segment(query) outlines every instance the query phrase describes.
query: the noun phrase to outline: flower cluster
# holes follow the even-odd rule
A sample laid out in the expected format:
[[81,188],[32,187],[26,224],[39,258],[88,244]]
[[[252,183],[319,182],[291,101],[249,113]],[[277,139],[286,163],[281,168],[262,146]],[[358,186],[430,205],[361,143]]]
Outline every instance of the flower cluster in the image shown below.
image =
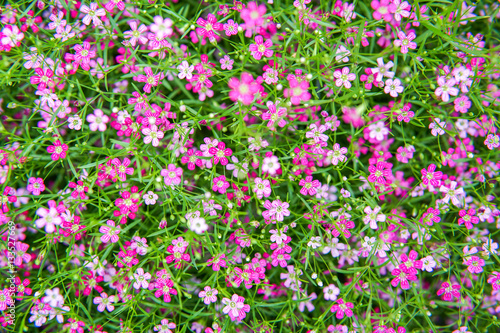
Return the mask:
[[499,112],[500,80],[500,6],[494,2],[374,0],[370,1],[255,0],[195,1],[113,0],[91,1],[14,1],[0,7],[0,65],[2,89],[0,96],[0,238],[0,330],[16,332],[124,333],[141,332],[267,332],[342,333],[489,332],[500,325],[499,204],[500,156]]

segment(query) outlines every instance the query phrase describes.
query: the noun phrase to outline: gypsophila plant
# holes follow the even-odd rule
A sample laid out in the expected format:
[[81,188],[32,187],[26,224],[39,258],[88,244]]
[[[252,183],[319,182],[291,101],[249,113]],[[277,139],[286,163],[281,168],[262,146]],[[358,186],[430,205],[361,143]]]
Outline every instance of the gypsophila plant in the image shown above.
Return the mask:
[[500,211],[498,207],[500,192],[500,6],[497,1],[433,0],[375,0],[371,1],[275,0],[237,1],[225,0],[18,0],[0,6],[0,140],[0,248],[0,323],[2,332],[121,333],[324,332],[333,333],[500,332]]

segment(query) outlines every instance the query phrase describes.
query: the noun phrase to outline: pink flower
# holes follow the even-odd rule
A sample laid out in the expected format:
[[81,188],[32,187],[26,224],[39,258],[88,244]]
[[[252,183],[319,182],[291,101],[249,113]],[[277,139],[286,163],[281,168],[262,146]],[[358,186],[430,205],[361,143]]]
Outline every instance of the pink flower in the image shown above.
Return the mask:
[[453,78],[446,81],[446,77],[441,76],[437,78],[437,82],[439,86],[435,91],[436,96],[441,96],[441,97],[444,102],[448,102],[451,94],[452,97],[453,96],[457,96],[459,91],[458,89],[453,86],[457,83],[456,82],[454,78]]
[[241,76],[241,80],[235,77],[231,78],[228,83],[229,88],[231,88],[229,95],[230,99],[235,102],[240,101],[244,105],[250,105],[254,100],[260,88],[260,84],[255,80],[251,74],[244,72]]
[[264,42],[262,36],[258,35],[255,38],[255,44],[251,44],[249,47],[249,51],[250,49],[252,55],[256,60],[260,60],[263,56],[267,57],[271,57],[273,55],[273,51],[269,49],[273,45],[272,40],[268,39]]
[[397,47],[401,47],[401,52],[404,54],[408,53],[408,49],[416,49],[417,45],[415,42],[412,42],[416,37],[415,33],[411,32],[407,35],[403,32],[399,31],[397,35],[399,39],[394,40],[394,45]]
[[352,86],[350,81],[352,81],[356,79],[356,74],[352,73],[350,73],[350,69],[347,67],[345,67],[341,69],[343,70],[336,70],[333,74],[336,79],[334,84],[338,87],[341,87],[342,85],[347,89],[351,88],[351,86]]
[[145,136],[143,140],[145,144],[149,144],[150,142],[156,148],[159,144],[160,140],[164,137],[164,133],[158,129],[159,128],[155,125],[150,125],[152,126],[142,129],[142,132]]
[[115,301],[116,296],[112,295],[108,297],[109,296],[105,293],[101,293],[99,297],[95,297],[93,301],[94,304],[98,305],[97,309],[99,312],[103,312],[106,308],[108,312],[111,312],[116,308],[112,305]]
[[439,190],[446,195],[443,199],[442,199],[444,203],[448,203],[451,199],[453,205],[458,206],[462,205],[459,199],[466,195],[462,187],[457,189],[456,190],[457,182],[452,180],[448,188],[442,184]]
[[66,151],[68,150],[68,146],[66,144],[62,144],[59,140],[56,140],[53,145],[47,148],[47,152],[51,153],[51,158],[54,162],[55,161],[59,159],[63,159],[66,158]]
[[353,316],[353,312],[351,309],[355,308],[354,307],[352,303],[346,302],[341,298],[339,298],[333,306],[332,306],[330,311],[333,313],[336,313],[336,318],[340,320],[341,319],[345,317],[343,316],[351,317]]
[[398,79],[387,79],[385,83],[384,91],[386,94],[390,94],[390,96],[395,97],[397,97],[399,93],[402,93],[404,89],[401,85],[401,81]]
[[82,69],[86,70],[90,70],[90,60],[95,57],[96,57],[96,53],[95,49],[91,47],[90,43],[84,41],[82,45],[76,45],[75,44],[74,49],[76,52],[74,56],[75,62],[81,65]]
[[268,220],[275,219],[278,221],[283,221],[284,217],[284,216],[288,216],[290,215],[290,211],[288,210],[289,204],[286,202],[282,202],[279,200],[274,200],[272,203],[268,200],[266,200],[265,204],[264,202],[264,207],[269,210],[263,212],[262,215],[264,218]]
[[168,322],[170,321],[166,318],[161,320],[160,324],[159,324],[154,327],[154,331],[156,332],[163,333],[173,333],[173,331],[172,330],[176,328],[176,324],[172,322]]
[[468,271],[473,274],[478,274],[484,271],[482,267],[485,265],[485,261],[481,258],[477,256],[472,256],[467,259],[464,259],[464,264],[468,266]]
[[224,175],[220,175],[222,176],[216,177],[213,180],[213,184],[212,189],[215,193],[217,191],[221,194],[226,193],[227,189],[228,187],[229,189],[229,182],[226,181],[226,177]]
[[118,158],[115,158],[110,162],[115,166],[113,174],[115,174],[116,173],[121,181],[126,181],[126,175],[132,175],[134,171],[134,169],[130,167],[131,168],[128,167],[131,163],[130,159],[126,158],[125,157],[122,163]]
[[145,66],[144,71],[146,75],[140,75],[137,77],[137,81],[140,82],[146,82],[146,84],[143,89],[144,89],[144,92],[149,93],[151,92],[151,87],[155,87],[159,85],[161,83],[160,81],[161,79],[160,74],[153,74],[151,67],[146,67]]
[[253,190],[256,194],[259,199],[261,199],[264,197],[269,197],[271,193],[271,188],[270,181],[266,179],[262,181],[262,179],[258,177],[256,178],[255,178]]
[[454,100],[454,107],[455,111],[462,113],[466,113],[470,108],[472,105],[472,103],[466,95],[464,95],[459,97]]
[[408,18],[410,15],[411,6],[406,1],[402,2],[400,1],[402,0],[393,0],[393,1],[389,7],[390,12],[394,14],[394,17],[397,22],[401,21],[402,17]]
[[148,38],[142,34],[144,34],[148,29],[143,23],[138,29],[138,25],[137,21],[133,20],[129,23],[131,30],[125,31],[124,34],[124,38],[129,39],[128,43],[129,42],[131,46],[135,47],[137,43],[138,42],[143,45],[147,43],[148,42]]
[[109,117],[103,113],[103,111],[99,109],[95,109],[93,114],[88,114],[86,118],[86,120],[90,123],[89,127],[91,131],[97,131],[103,132],[107,129],[107,125],[106,125],[109,121]]
[[89,25],[91,21],[96,26],[101,25],[102,21],[98,18],[107,14],[103,8],[98,8],[98,4],[96,3],[91,3],[89,7],[85,5],[80,6],[80,11],[85,14],[86,14],[82,20],[82,21],[85,25]]
[[210,286],[206,286],[203,291],[200,291],[198,295],[201,298],[203,298],[203,302],[207,305],[214,303],[218,300],[217,299],[218,290],[214,288],[213,290]]
[[107,226],[101,226],[99,230],[103,235],[102,237],[101,235],[101,242],[106,243],[110,241],[114,243],[118,242],[119,238],[119,233],[120,235],[121,230],[120,226],[115,226],[115,222],[111,220],[106,221]]
[[500,145],[500,137],[497,135],[492,134],[488,134],[488,135],[484,143],[488,148],[488,149],[493,150],[494,148],[498,148]]
[[40,195],[45,189],[45,187],[43,179],[41,178],[30,177],[29,179],[29,183],[27,187],[28,192],[32,192],[33,195]]
[[299,81],[295,79],[290,79],[289,82],[290,88],[284,89],[284,96],[291,99],[290,100],[293,105],[299,105],[303,101],[305,102],[311,99],[311,95],[308,91],[309,86],[309,82],[307,80]]
[[231,299],[223,298],[222,302],[225,306],[223,309],[223,313],[228,314],[232,321],[242,320],[246,317],[246,313],[250,312],[250,307],[248,304],[244,304],[245,298],[241,297],[234,293]]
[[183,172],[182,168],[178,167],[177,167],[173,164],[169,164],[167,169],[162,169],[160,174],[164,177],[164,184],[168,186],[177,185],[181,183],[181,177],[183,173]]

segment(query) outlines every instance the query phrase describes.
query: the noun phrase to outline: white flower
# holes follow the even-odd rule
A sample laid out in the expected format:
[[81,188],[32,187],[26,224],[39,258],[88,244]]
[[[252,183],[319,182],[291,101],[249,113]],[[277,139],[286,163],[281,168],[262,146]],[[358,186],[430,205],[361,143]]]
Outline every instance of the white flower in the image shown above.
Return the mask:
[[176,67],[179,71],[178,76],[179,79],[183,79],[185,78],[188,80],[192,79],[193,76],[192,73],[194,71],[194,67],[192,64],[191,67],[187,61],[182,61],[182,63]]
[[432,256],[430,256],[430,255],[426,257],[421,259],[423,266],[422,265],[422,270],[426,270],[428,272],[432,272],[436,266],[436,263]]
[[73,115],[75,116],[70,116],[68,119],[68,126],[70,129],[79,130],[81,129],[82,122],[81,118],[77,115]]
[[381,207],[377,206],[373,209],[369,206],[368,206],[366,207],[365,207],[364,211],[367,215],[363,218],[363,220],[365,224],[369,224],[371,229],[378,229],[378,227],[377,222],[385,222],[386,220],[386,215],[382,214],[379,214]]
[[370,125],[368,128],[370,132],[369,133],[369,137],[372,139],[376,139],[377,141],[381,141],[384,139],[385,135],[389,134],[389,131],[387,127],[385,127],[384,121],[379,121]]
[[344,244],[343,243],[339,243],[339,239],[334,237],[331,241],[327,240],[328,245],[324,247],[322,253],[325,254],[331,253],[332,257],[336,257],[340,256],[340,251],[344,250],[348,247]]
[[381,82],[384,76],[385,77],[392,79],[394,77],[395,73],[395,72],[388,71],[394,66],[394,62],[390,61],[386,64],[385,65],[382,57],[381,57],[377,59],[378,67],[374,68],[370,69],[374,75],[376,73],[380,74],[376,76],[376,81]]
[[324,299],[326,300],[335,301],[340,293],[340,289],[333,284],[330,284],[323,289],[324,295]]
[[101,293],[100,297],[95,297],[93,301],[95,303],[94,304],[98,305],[97,309],[99,312],[103,312],[105,308],[106,309],[110,312],[111,312],[116,308],[112,305],[115,301],[115,297],[114,295],[107,297],[109,296],[105,293]]
[[315,236],[317,237],[311,237],[310,241],[307,244],[308,247],[313,247],[311,248],[315,249],[321,246],[321,237],[319,236]]
[[440,119],[435,117],[434,122],[432,122],[429,126],[429,127],[431,130],[431,134],[434,136],[441,135],[445,134],[444,128],[446,127],[446,123]]
[[273,156],[269,157],[265,157],[262,164],[262,170],[264,173],[268,173],[271,175],[275,175],[277,171],[280,167],[280,164],[277,156]]
[[135,281],[133,285],[135,289],[139,289],[142,287],[143,289],[147,289],[149,285],[149,281],[147,281],[151,279],[151,274],[149,273],[145,273],[143,269],[144,268],[138,268],[134,274]]
[[462,187],[457,189],[456,190],[457,182],[453,181],[450,184],[450,188],[447,187],[441,184],[440,191],[445,194],[445,198],[443,198],[443,202],[447,204],[449,203],[450,199],[451,199],[453,205],[458,206],[462,206],[461,201],[460,203],[459,197],[462,198],[466,195]]
[[205,220],[206,219],[199,217],[195,217],[197,218],[191,218],[188,224],[190,230],[191,230],[198,234],[201,234],[208,230],[208,225]]
[[147,194],[144,194],[143,197],[144,200],[146,205],[153,205],[155,204],[157,199],[158,199],[158,195],[151,191],[148,191]]

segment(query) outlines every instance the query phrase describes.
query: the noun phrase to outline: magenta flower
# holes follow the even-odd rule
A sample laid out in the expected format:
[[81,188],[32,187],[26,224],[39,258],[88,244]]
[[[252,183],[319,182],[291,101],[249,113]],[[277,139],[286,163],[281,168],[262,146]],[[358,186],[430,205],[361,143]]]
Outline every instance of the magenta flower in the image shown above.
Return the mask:
[[212,266],[213,271],[220,271],[221,267],[222,268],[228,267],[227,266],[226,260],[223,259],[226,257],[224,253],[222,253],[215,256],[207,261],[207,266]]
[[291,87],[284,90],[284,96],[291,99],[290,100],[293,105],[298,105],[302,102],[306,102],[311,99],[311,95],[308,91],[309,86],[309,82],[306,80],[299,81],[295,79],[289,79],[289,86]]
[[431,226],[434,224],[432,223],[438,223],[442,220],[441,219],[439,216],[440,212],[438,209],[434,209],[431,207],[430,206],[424,214],[423,213],[421,220],[419,221]]
[[464,210],[463,209],[459,211],[459,215],[460,217],[458,220],[458,225],[466,224],[465,225],[468,230],[469,228],[469,230],[473,228],[473,225],[479,223],[479,219],[476,215],[475,217],[476,211],[476,210],[472,208],[471,208],[467,210],[468,211]]
[[460,298],[460,294],[459,290],[461,289],[461,286],[457,284],[452,285],[448,282],[443,282],[440,289],[437,291],[437,295],[439,296],[443,295],[443,300],[447,301],[451,301],[453,297]]
[[304,179],[300,179],[299,186],[303,186],[299,192],[303,195],[315,195],[317,192],[316,188],[320,188],[321,184],[318,180],[313,180],[313,176],[308,176]]
[[219,142],[217,146],[209,148],[209,153],[213,156],[212,161],[214,166],[218,164],[220,162],[224,166],[228,164],[228,157],[232,155],[232,151],[230,148],[226,148],[226,146],[224,142]]
[[354,305],[352,303],[346,302],[341,298],[339,298],[333,306],[332,306],[330,311],[333,313],[336,313],[336,318],[340,320],[340,319],[344,318],[344,316],[348,317],[352,317],[353,316],[353,312],[354,311],[350,310],[354,308]]
[[55,161],[59,159],[63,159],[66,158],[66,151],[68,150],[68,146],[66,144],[62,144],[59,140],[56,140],[53,145],[47,148],[47,152],[51,153],[51,158],[54,162]]
[[416,281],[417,279],[416,275],[412,274],[411,272],[406,269],[396,268],[391,273],[394,277],[391,282],[392,287],[397,287],[400,283],[402,289],[405,290],[409,289],[410,287],[409,281]]
[[377,182],[381,184],[386,184],[387,182],[387,178],[389,178],[392,174],[391,168],[389,168],[389,163],[385,162],[379,162],[375,165],[370,165],[368,169],[370,173],[369,178],[368,176],[368,181],[373,182]]
[[229,19],[223,26],[223,28],[226,34],[226,36],[230,37],[232,35],[236,35],[238,32],[238,24],[236,23],[231,19]]
[[109,2],[104,5],[105,9],[109,12],[112,12],[115,6],[118,7],[119,10],[123,11],[125,8],[125,3],[121,0],[109,0]]
[[144,71],[146,75],[140,75],[137,77],[137,81],[140,82],[146,82],[146,84],[143,89],[144,89],[144,92],[149,93],[151,92],[151,87],[155,87],[159,85],[161,83],[160,81],[161,79],[160,74],[153,74],[151,67],[146,67],[145,66]]
[[395,39],[393,43],[397,47],[401,47],[401,52],[404,54],[408,53],[408,49],[416,49],[417,45],[415,42],[411,42],[416,38],[416,35],[412,32],[410,32],[407,36],[404,32],[400,31],[399,31],[397,35],[399,39]]
[[249,47],[251,54],[256,60],[260,60],[263,56],[266,57],[270,57],[273,55],[273,51],[269,49],[271,48],[273,44],[271,40],[267,39],[264,43],[262,36],[258,35],[255,38],[255,44],[251,44]]
[[218,192],[217,191],[221,194],[222,194],[226,193],[227,189],[228,187],[229,189],[229,182],[226,181],[226,177],[224,175],[220,175],[222,176],[216,177],[213,180],[213,184],[212,189],[214,192]]
[[31,76],[30,79],[30,83],[34,85],[38,85],[36,90],[43,90],[48,87],[47,86],[51,87],[54,83],[53,79],[52,78],[54,74],[52,70],[47,68],[44,72],[44,70],[40,68],[36,68],[35,71],[36,75]]
[[422,168],[421,172],[422,176],[422,183],[425,185],[429,185],[429,184],[435,187],[437,187],[441,185],[441,179],[443,175],[444,174],[440,171],[436,171],[436,164],[432,164],[428,166],[427,170]]
[[78,183],[70,182],[68,186],[73,189],[74,189],[71,195],[73,198],[77,198],[79,195],[82,200],[85,199],[85,192],[88,192],[88,187],[84,185],[83,181],[80,181],[80,180],[76,182]]
[[197,24],[201,26],[203,28],[197,28],[197,33],[202,36],[206,37],[211,41],[209,42],[214,42],[217,35],[216,32],[217,31],[223,30],[223,26],[222,24],[217,22],[217,17],[213,14],[209,13],[206,20],[202,18],[198,18],[197,23]]

